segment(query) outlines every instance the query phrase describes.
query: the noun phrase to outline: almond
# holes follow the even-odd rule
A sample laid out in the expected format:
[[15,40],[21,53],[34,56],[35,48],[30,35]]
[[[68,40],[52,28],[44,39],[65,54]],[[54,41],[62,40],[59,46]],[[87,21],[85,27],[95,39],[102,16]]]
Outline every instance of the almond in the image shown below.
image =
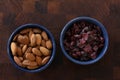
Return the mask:
[[20,44],[18,45],[22,48],[24,45],[25,44]]
[[37,66],[37,62],[33,61],[31,61],[29,66]]
[[37,66],[37,62],[28,60],[27,59],[25,60],[21,63],[25,66]]
[[30,65],[30,63],[31,61],[26,59],[24,60],[23,60],[22,64],[25,66]]
[[17,51],[17,46],[15,42],[13,42],[12,41],[11,46],[12,55],[16,55]]
[[27,49],[27,45],[25,45],[22,47],[22,51],[24,54]]
[[35,34],[32,34],[30,38],[31,46],[35,46],[36,44],[36,39]]
[[37,29],[33,29],[33,32],[36,33],[41,33],[42,31],[41,30],[36,28]]
[[42,39],[41,46],[46,47],[46,43],[44,39],[43,41]]
[[42,53],[40,52],[41,51],[36,48],[32,48],[33,55],[34,54],[38,56],[42,56]]
[[50,51],[46,48],[41,46],[40,49],[40,50],[44,56],[46,56],[50,55]]
[[50,57],[51,56],[46,56],[48,57],[43,58],[42,63],[42,65],[44,65],[49,61]]
[[24,35],[19,35],[17,39],[19,43],[24,44],[29,44],[29,39],[27,35],[22,36]]
[[36,44],[40,46],[41,42],[42,42],[42,38],[40,34],[36,34],[35,37],[36,35]]
[[23,57],[19,57],[20,61],[22,62],[23,61]]
[[33,33],[34,34],[32,30],[29,32],[29,39]]
[[14,56],[14,61],[15,61],[17,65],[22,66],[22,64],[20,60],[17,56]]
[[38,66],[27,66],[28,69],[34,69],[38,68]]
[[31,61],[34,61],[35,60],[35,56],[31,53],[26,53],[26,57],[25,55],[26,59],[27,59]]
[[26,51],[24,52],[27,53],[31,53],[32,51],[32,47],[28,47]]
[[52,49],[52,44],[51,40],[47,40],[49,41],[46,41],[46,46],[48,49]]
[[20,47],[18,47],[17,50],[17,55],[19,56],[23,56],[23,55],[22,51]]
[[36,56],[36,61],[38,65],[41,65],[42,63],[42,58],[38,56]]
[[26,28],[28,29],[25,29],[21,31],[20,30],[20,34],[27,34],[30,30],[31,32],[31,28]]
[[43,39],[47,41],[48,39],[48,38],[47,34],[44,30],[41,34],[43,38]]
[[16,41],[18,36],[18,34],[14,36],[13,41]]

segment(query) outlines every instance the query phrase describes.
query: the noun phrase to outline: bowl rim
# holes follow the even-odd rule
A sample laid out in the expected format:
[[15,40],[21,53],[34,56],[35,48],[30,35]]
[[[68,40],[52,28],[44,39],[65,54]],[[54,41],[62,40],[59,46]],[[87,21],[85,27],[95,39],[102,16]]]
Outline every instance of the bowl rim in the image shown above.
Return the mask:
[[[35,24],[29,23],[28,24],[24,24],[15,29],[10,36],[8,40],[7,47],[7,52],[10,60],[13,65],[17,68],[23,71],[28,72],[40,72],[46,69],[52,62],[55,56],[56,49],[56,45],[54,37],[50,31],[45,27],[39,24]],[[46,32],[50,39],[51,39],[53,47],[52,50],[51,56],[48,62],[44,65],[36,69],[34,69],[32,70],[23,68],[16,64],[14,60],[13,61],[13,57],[10,47],[11,42],[14,36],[18,33],[20,33],[18,32],[24,29],[26,29],[27,28],[38,28]]]
[[[63,54],[71,61],[77,64],[84,65],[92,64],[95,63],[101,59],[105,54],[108,48],[109,42],[108,34],[106,30],[106,29],[103,24],[94,18],[83,16],[79,17],[73,19],[69,21],[68,22],[63,28],[60,35],[60,44],[62,51]],[[64,47],[63,40],[65,32],[67,31],[71,24],[72,24],[78,21],[84,21],[82,20],[87,21],[96,25],[99,27],[100,27],[101,30],[103,34],[104,40],[105,38],[105,43],[103,48],[100,53],[98,57],[97,55],[97,58],[92,60],[84,61],[80,61],[73,58],[67,53]]]

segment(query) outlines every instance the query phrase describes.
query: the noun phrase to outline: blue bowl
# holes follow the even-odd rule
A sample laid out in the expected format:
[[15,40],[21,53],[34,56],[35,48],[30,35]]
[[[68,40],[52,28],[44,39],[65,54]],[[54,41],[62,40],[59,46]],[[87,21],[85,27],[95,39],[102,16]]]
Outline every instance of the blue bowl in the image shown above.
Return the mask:
[[[60,35],[60,45],[64,55],[71,61],[77,64],[84,65],[92,64],[98,61],[103,57],[106,52],[108,48],[109,42],[108,38],[108,34],[103,24],[102,24],[97,20],[93,18],[87,17],[78,17],[76,18],[75,18],[70,21],[66,24],[62,30],[61,34]],[[99,26],[103,34],[103,36],[105,40],[104,46],[103,47],[101,51],[98,56],[94,59],[93,60],[83,61],[77,60],[71,57],[66,51],[64,47],[63,41],[66,31],[70,28],[72,24],[77,22],[78,21],[86,21],[94,24],[98,26],[98,28]]]
[[[43,26],[36,24],[26,24],[24,25],[23,25],[17,28],[11,35],[8,41],[7,46],[7,51],[10,59],[13,65],[17,68],[23,71],[30,72],[39,72],[44,70],[50,65],[53,60],[55,55],[56,47],[55,41],[53,36],[49,30]],[[52,50],[51,56],[49,60],[45,65],[40,67],[36,69],[31,70],[29,69],[24,68],[17,65],[14,60],[13,57],[10,47],[11,42],[14,36],[20,31],[26,28],[38,28],[44,31],[49,35],[47,36],[51,39],[53,47]]]

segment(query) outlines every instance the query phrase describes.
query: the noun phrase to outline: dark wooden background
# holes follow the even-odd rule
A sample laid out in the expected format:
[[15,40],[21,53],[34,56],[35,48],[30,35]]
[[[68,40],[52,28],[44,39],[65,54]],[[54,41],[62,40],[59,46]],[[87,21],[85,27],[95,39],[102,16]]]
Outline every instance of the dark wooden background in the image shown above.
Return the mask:
[[[0,0],[0,80],[120,80],[120,0]],[[41,72],[35,73],[29,73],[19,70],[12,65],[7,54],[7,47],[6,47],[8,39],[11,34],[17,27],[27,23],[35,23],[40,24],[44,26],[50,30],[53,34],[55,38],[57,46],[56,55],[54,60],[50,66],[45,70]],[[60,47],[59,41],[60,33],[65,24],[70,20],[79,16],[87,16],[95,18],[98,20],[102,23],[103,23],[107,30],[109,35],[109,39],[110,43],[109,44],[109,48],[104,57],[98,62],[94,64],[85,66],[78,65],[71,62],[62,54]]]

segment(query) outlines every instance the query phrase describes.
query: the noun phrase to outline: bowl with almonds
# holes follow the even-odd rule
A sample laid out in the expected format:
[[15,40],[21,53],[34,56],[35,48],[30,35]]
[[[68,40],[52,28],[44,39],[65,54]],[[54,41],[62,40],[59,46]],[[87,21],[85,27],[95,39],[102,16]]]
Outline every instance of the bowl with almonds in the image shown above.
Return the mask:
[[61,32],[60,39],[60,45],[64,55],[71,61],[77,64],[84,65],[92,64],[99,61],[105,54],[108,48],[109,41],[108,36],[108,34],[103,24],[101,23],[97,20],[93,18],[89,17],[78,17],[76,18],[75,18],[70,21],[66,24]]
[[36,24],[27,24],[23,25],[17,28],[11,35],[8,41],[7,47],[7,51],[11,61],[18,69],[29,72],[38,72],[42,71],[48,67],[52,62],[54,58],[55,54],[56,47],[54,38],[52,34],[48,29],[43,26]]

